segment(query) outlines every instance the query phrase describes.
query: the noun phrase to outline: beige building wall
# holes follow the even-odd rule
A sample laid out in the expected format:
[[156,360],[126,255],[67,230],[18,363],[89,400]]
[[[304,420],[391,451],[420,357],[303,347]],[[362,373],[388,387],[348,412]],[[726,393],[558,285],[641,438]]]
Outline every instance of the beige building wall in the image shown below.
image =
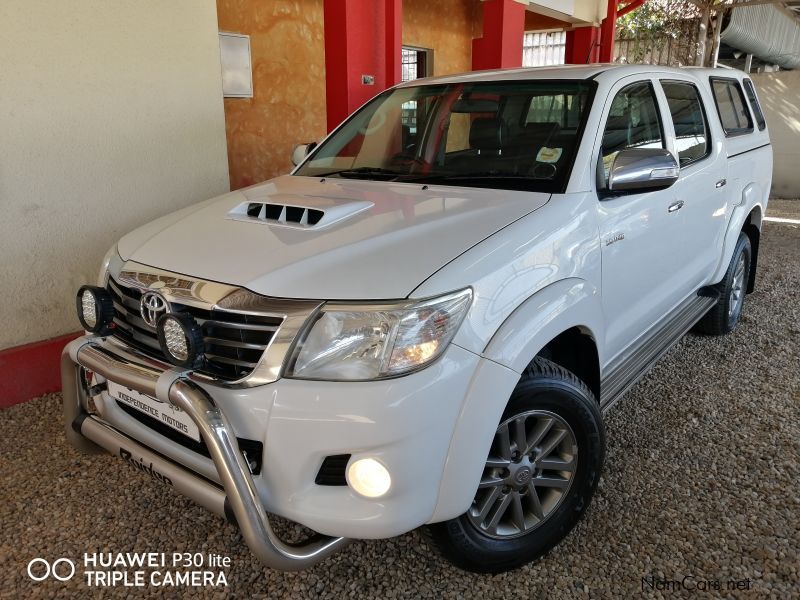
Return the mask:
[[225,98],[225,107],[231,188],[236,189],[266,180],[292,170],[291,153],[296,144],[321,140],[326,134],[326,105],[323,0],[304,0],[300,2],[269,0],[217,0],[219,30],[250,35],[253,72],[253,98]]
[[578,27],[592,25],[599,25],[606,16],[608,4],[608,0],[529,0],[528,5],[530,11],[556,19]]
[[773,175],[772,195],[776,197],[791,198],[800,198],[800,71],[783,71],[774,73],[751,74],[766,118],[773,147],[774,166]]
[[124,233],[159,216],[229,190],[215,1],[211,0],[72,0],[1,0],[0,5],[0,315],[0,349],[79,330],[73,299],[79,284],[95,281],[100,261],[108,248]]
[[482,35],[482,14],[479,0],[441,0],[434,2],[427,0],[403,0],[403,20],[402,43],[407,46],[414,46],[433,50],[433,72],[428,75],[443,75],[470,71],[472,67],[472,39]]

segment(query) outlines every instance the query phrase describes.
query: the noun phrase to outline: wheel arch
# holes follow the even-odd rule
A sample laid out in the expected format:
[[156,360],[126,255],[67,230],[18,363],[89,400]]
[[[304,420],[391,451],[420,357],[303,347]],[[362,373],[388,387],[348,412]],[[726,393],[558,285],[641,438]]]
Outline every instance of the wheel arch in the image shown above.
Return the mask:
[[755,282],[757,257],[764,211],[765,197],[758,183],[751,183],[744,188],[740,201],[734,206],[722,244],[722,249],[716,269],[713,276],[710,280],[710,285],[717,285],[724,277],[740,235],[743,231],[749,237],[753,251],[751,270],[748,281],[747,292],[753,292]]
[[558,361],[569,362],[567,349],[570,343],[579,343],[582,356],[591,356],[596,365],[577,369],[592,382],[586,382],[599,399],[601,347],[597,341],[602,334],[602,314],[598,290],[587,281],[577,278],[568,278],[551,284],[535,293],[519,306],[503,323],[484,349],[482,361],[474,376],[453,431],[434,513],[429,522],[433,523],[456,517],[468,509],[479,480],[495,431],[513,390],[528,365],[543,351],[555,358],[549,358],[566,369],[570,367]]
[[601,373],[597,343],[592,333],[587,327],[577,326],[565,330],[545,345],[536,355],[547,359],[570,371],[587,385],[599,403],[601,387]]
[[761,229],[763,221],[763,215],[761,205],[755,205],[746,218],[741,231],[747,235],[750,241],[751,247],[751,262],[746,291],[749,294],[755,290],[755,283],[759,252]]
[[540,354],[571,371],[584,381],[599,398],[602,357],[603,316],[599,290],[588,281],[578,278],[567,278],[551,284],[534,294],[519,306],[498,329],[483,351],[485,356],[520,373]]

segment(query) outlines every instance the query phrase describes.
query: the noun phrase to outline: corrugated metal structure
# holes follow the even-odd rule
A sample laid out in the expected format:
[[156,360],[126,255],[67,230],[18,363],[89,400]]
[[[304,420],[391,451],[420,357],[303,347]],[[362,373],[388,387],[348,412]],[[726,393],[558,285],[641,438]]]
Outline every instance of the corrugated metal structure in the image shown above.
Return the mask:
[[787,69],[800,68],[800,22],[776,6],[768,5],[756,5],[738,8],[733,8],[727,18],[720,36],[722,42],[732,47],[753,55],[763,61],[778,65]]

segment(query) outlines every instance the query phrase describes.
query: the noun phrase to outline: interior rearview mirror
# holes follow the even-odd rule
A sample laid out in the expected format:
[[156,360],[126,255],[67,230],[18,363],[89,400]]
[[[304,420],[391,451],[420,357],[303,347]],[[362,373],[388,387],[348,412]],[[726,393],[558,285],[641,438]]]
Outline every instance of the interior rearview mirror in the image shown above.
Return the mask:
[[296,145],[293,150],[291,160],[294,166],[299,165],[313,149],[317,146],[317,142],[309,142],[311,143],[300,144]]
[[672,153],[668,150],[660,148],[628,148],[619,152],[614,159],[609,170],[608,183],[608,191],[620,192],[649,191],[668,188],[676,182],[679,176],[680,168]]

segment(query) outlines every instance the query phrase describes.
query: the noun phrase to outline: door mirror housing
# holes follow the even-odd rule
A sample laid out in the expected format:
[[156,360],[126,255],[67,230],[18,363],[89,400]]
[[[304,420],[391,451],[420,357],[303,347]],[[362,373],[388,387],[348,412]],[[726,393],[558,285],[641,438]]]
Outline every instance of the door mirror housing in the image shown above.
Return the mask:
[[660,148],[628,148],[619,152],[614,159],[609,170],[608,185],[608,191],[628,193],[650,191],[668,188],[676,182],[679,176],[680,168],[672,153],[668,150]]
[[295,146],[292,153],[291,160],[294,166],[297,166],[316,148],[317,144],[316,142],[311,142],[309,143],[299,144]]

